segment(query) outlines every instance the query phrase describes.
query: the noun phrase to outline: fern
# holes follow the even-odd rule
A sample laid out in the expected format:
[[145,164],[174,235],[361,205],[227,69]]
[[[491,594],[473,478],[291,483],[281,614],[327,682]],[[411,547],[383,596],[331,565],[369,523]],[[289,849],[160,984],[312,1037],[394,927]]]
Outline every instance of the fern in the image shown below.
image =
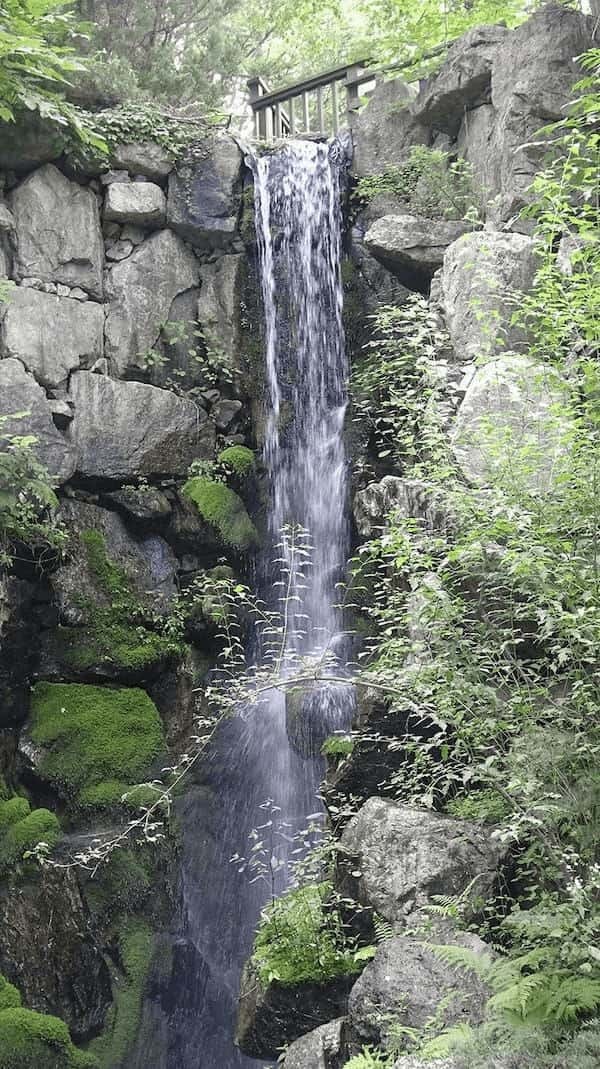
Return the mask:
[[374,930],[376,942],[380,944],[392,938],[395,934],[393,925],[376,913],[373,918]]

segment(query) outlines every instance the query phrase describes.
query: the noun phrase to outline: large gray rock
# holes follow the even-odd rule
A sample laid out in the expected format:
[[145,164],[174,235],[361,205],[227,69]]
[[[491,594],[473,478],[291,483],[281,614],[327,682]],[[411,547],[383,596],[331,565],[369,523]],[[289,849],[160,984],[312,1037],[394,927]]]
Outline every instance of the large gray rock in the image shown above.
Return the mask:
[[489,829],[474,823],[374,797],[368,800],[346,826],[341,841],[342,850],[351,859],[340,864],[340,879],[344,891],[391,922],[404,921],[411,913],[426,906],[433,895],[464,895],[465,905],[473,914],[492,893],[508,850],[493,839]]
[[370,227],[365,237],[365,243],[370,252],[388,266],[405,271],[413,271],[431,277],[442,264],[447,248],[460,237],[472,229],[471,223],[460,220],[437,220],[407,214],[402,215],[387,215],[379,219]]
[[101,298],[103,291],[103,244],[96,198],[94,192],[68,180],[53,164],[48,164],[32,174],[10,194],[9,203],[16,222],[17,238],[14,269],[17,278],[31,277],[82,289],[95,298]]
[[203,249],[225,249],[230,247],[236,232],[241,206],[242,182],[242,154],[234,139],[224,134],[206,142],[197,154],[192,153],[177,165],[177,169],[169,176],[168,201],[168,225],[192,244]]
[[9,301],[4,306],[0,305],[0,355],[19,359],[45,387],[55,387],[66,381],[71,371],[81,366],[90,366],[103,355],[104,308],[92,301],[83,302],[65,297],[60,297],[24,287],[17,287],[11,292]]
[[509,31],[504,27],[496,25],[484,25],[469,30],[449,48],[446,58],[437,72],[424,81],[413,106],[414,114],[422,124],[455,136],[458,130],[465,111],[489,101],[490,97],[492,67],[499,48],[507,38]]
[[594,20],[560,4],[549,4],[508,35],[494,58],[491,87],[495,116],[494,133],[491,145],[492,154],[497,160],[497,187],[494,191],[500,199],[494,216],[502,220],[510,219],[526,201],[526,191],[542,162],[546,149],[543,138],[538,137],[539,129],[553,121],[563,118],[565,105],[573,96],[572,86],[582,74],[575,58],[594,46],[593,30]]
[[0,278],[12,276],[12,264],[15,230],[16,225],[14,218],[7,205],[0,199]]
[[414,96],[414,90],[400,79],[380,82],[370,96],[367,105],[357,114],[352,117],[352,131],[354,146],[353,169],[358,176],[365,176],[381,173],[391,167],[400,165],[407,159],[412,145],[430,143],[430,132],[416,120],[409,106]]
[[286,1052],[283,1062],[283,1069],[336,1069],[343,1064],[343,1059],[341,1054],[342,1040],[341,1036],[343,1019],[337,1019],[319,1027],[292,1043]]
[[486,216],[490,200],[497,195],[499,188],[499,169],[493,143],[496,121],[495,108],[490,104],[484,104],[465,112],[463,117],[457,139],[457,147],[459,156],[467,160],[471,168],[473,189],[479,205],[482,217]]
[[240,359],[242,342],[240,324],[240,305],[243,281],[244,254],[221,256],[214,262],[202,266],[200,271],[201,287],[197,308],[198,320],[207,347],[219,356],[231,371],[240,370]]
[[158,227],[164,224],[166,217],[166,200],[165,195],[159,186],[150,182],[117,182],[109,185],[107,189],[103,215],[106,220],[131,224],[142,227]]
[[169,230],[161,230],[138,246],[128,258],[112,267],[108,273],[106,287],[109,304],[105,333],[106,354],[117,374],[122,375],[129,371],[145,367],[145,355],[157,342],[161,324],[167,320],[174,298],[179,294],[198,285],[199,273],[198,264],[193,254],[178,237]]
[[481,486],[508,479],[511,485],[541,491],[548,490],[563,470],[568,456],[567,440],[572,430],[569,415],[566,386],[552,367],[536,364],[525,356],[507,354],[471,370],[469,383],[457,413],[451,437],[453,451],[462,470],[470,481]]
[[160,614],[167,611],[176,594],[177,559],[167,543],[157,535],[137,539],[130,534],[119,516],[115,513],[80,500],[66,500],[61,505],[58,516],[64,524],[69,536],[66,559],[52,574],[50,580],[62,624],[73,627],[85,623],[89,606],[110,607],[114,596],[106,586],[96,564],[96,558],[88,551],[84,536],[90,532],[95,532],[101,537],[101,544],[107,558],[123,572],[140,603]]
[[148,141],[132,142],[116,146],[113,155],[113,166],[119,169],[124,169],[134,175],[142,175],[154,181],[163,181],[173,169],[173,162],[168,152],[158,144]]
[[353,509],[355,520],[359,534],[366,538],[370,538],[385,527],[391,514],[401,519],[411,518],[420,520],[424,530],[431,534],[436,533],[447,533],[453,525],[453,517],[443,492],[439,488],[415,479],[407,479],[394,476],[386,476],[378,482],[369,484],[354,496]]
[[[445,963],[415,937],[397,935],[383,943],[352,989],[348,1004],[350,1053],[358,1053],[364,1045],[380,1046],[385,1050],[398,1050],[398,1045],[409,1047],[410,1041],[401,1028],[421,1030],[434,1018],[441,1031],[461,1023],[477,1025],[483,1020],[485,1004],[491,993],[472,971],[455,969]],[[477,955],[483,955],[488,949],[479,938],[470,932],[447,932],[440,938],[431,941],[466,947]]]
[[204,411],[191,401],[177,396],[171,392],[138,382],[122,382],[88,372],[77,372],[72,375],[69,396],[74,405],[74,417],[69,430],[69,437],[79,454],[78,473],[86,478],[125,481],[136,475],[184,475],[193,459],[213,457],[215,431]]
[[23,110],[16,118],[15,122],[0,122],[0,168],[9,171],[15,171],[20,174],[49,161],[58,159],[65,149],[68,136],[67,128],[52,123],[35,111]]
[[525,343],[526,335],[522,327],[510,323],[518,303],[519,295],[528,291],[533,283],[538,263],[533,239],[520,234],[495,232],[487,230],[465,235],[452,244],[445,253],[441,279],[441,293],[447,328],[456,353],[461,362],[474,360],[504,348],[517,349]]
[[22,419],[9,418],[2,426],[2,435],[33,435],[36,440],[34,450],[38,458],[52,476],[59,482],[65,482],[73,475],[76,465],[76,451],[71,443],[67,442],[53,423],[51,409],[44,390],[15,358],[0,360],[0,415],[14,416],[19,413],[27,413]]

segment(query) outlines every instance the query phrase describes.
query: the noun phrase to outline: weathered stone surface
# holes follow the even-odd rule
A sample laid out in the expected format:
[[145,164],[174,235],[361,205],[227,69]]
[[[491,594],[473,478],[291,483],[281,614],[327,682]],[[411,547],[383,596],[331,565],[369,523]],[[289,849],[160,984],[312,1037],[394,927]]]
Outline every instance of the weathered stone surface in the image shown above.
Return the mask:
[[58,1016],[65,1020],[75,1039],[85,1039],[101,1030],[111,999],[110,977],[105,961],[89,932],[88,915],[81,898],[74,869],[45,868],[42,875],[25,881],[18,879],[0,882],[0,972],[20,989],[24,1004],[30,1009]]
[[120,490],[108,493],[104,496],[110,507],[114,508],[133,526],[140,528],[159,526],[167,521],[172,509],[169,499],[165,493],[153,487],[125,487]]
[[365,243],[370,252],[385,264],[395,269],[412,270],[430,277],[442,265],[447,248],[460,237],[472,229],[470,223],[460,220],[437,220],[405,214],[407,215],[388,215],[376,221],[366,233]]
[[441,293],[447,328],[456,353],[462,362],[474,360],[503,348],[516,349],[524,344],[526,337],[522,327],[510,323],[519,295],[531,289],[538,263],[533,240],[521,234],[486,231],[464,235],[449,247],[445,255],[441,278]]
[[103,246],[97,202],[94,192],[68,180],[53,164],[48,164],[32,174],[10,194],[9,203],[16,221],[17,235],[15,270],[17,279],[32,276],[48,281],[81,288],[96,298],[101,298],[103,291]]
[[21,286],[14,289],[7,304],[0,309],[0,355],[7,357],[16,357],[45,387],[55,387],[66,381],[71,371],[81,366],[90,366],[103,355],[104,309],[93,301],[82,302],[45,293]]
[[36,630],[37,620],[35,614],[36,588],[35,584],[6,575],[0,585],[0,645],[2,652],[0,663],[0,731],[26,719],[29,709],[30,680],[36,669],[39,653]]
[[236,1032],[236,1042],[245,1054],[257,1058],[276,1058],[281,1047],[295,1040],[320,1024],[325,1024],[341,1016],[345,1011],[353,977],[343,977],[320,983],[304,983],[288,986],[274,980],[264,987],[250,960],[245,967],[241,983],[241,991]]
[[344,1061],[341,1054],[342,1039],[341,1035],[343,1019],[339,1019],[330,1022],[310,1032],[291,1044],[286,1053],[283,1062],[283,1069],[337,1069]]
[[508,353],[472,370],[466,392],[457,413],[452,433],[453,451],[465,475],[476,484],[484,486],[504,475],[514,484],[518,478],[531,489],[543,490],[549,488],[562,469],[567,453],[566,439],[570,430],[565,386],[554,369],[543,365],[537,365],[526,357]]
[[499,192],[499,171],[498,162],[492,148],[496,119],[495,108],[490,104],[484,104],[476,108],[466,111],[463,117],[457,139],[457,147],[459,156],[467,160],[472,170],[473,186],[483,218],[487,214],[489,202]]
[[17,117],[16,122],[0,122],[0,168],[8,171],[12,170],[20,174],[49,161],[57,159],[64,151],[67,134],[66,128],[55,125],[40,116],[37,111],[23,111]]
[[94,559],[80,538],[81,534],[92,531],[99,532],[106,555],[125,575],[139,602],[159,613],[166,612],[176,593],[177,559],[167,543],[156,533],[138,540],[130,534],[121,519],[116,513],[79,500],[64,500],[59,511],[59,518],[64,524],[69,536],[66,559],[51,575],[50,582],[58,608],[61,623],[71,627],[81,625],[89,611],[83,604],[101,607],[110,606],[114,596],[106,587],[94,564]]
[[133,182],[123,183],[119,182],[110,185],[107,190],[104,208],[104,218],[108,220],[123,223],[129,223],[142,227],[158,227],[164,224],[166,217],[166,200],[165,195],[159,186],[150,182]]
[[150,141],[143,141],[117,145],[113,153],[113,162],[115,167],[124,169],[134,175],[143,175],[154,181],[160,181],[165,179],[173,169],[173,163],[167,151],[159,145]]
[[341,867],[343,889],[362,904],[371,907],[387,920],[397,923],[424,906],[434,894],[465,894],[473,912],[479,902],[489,896],[499,876],[499,870],[508,850],[492,838],[490,830],[473,823],[373,797],[369,799],[345,828],[341,841],[342,849],[352,859]]
[[137,247],[127,259],[111,268],[107,276],[107,294],[110,301],[105,330],[106,354],[117,373],[122,376],[128,369],[138,369],[144,366],[144,355],[157,341],[161,325],[168,317],[172,302],[177,295],[198,285],[198,264],[193,254],[175,234],[168,230],[161,230]]
[[559,4],[551,4],[538,12],[506,37],[494,60],[492,76],[492,101],[496,113],[493,139],[491,143],[492,155],[497,159],[497,188],[493,191],[501,197],[494,216],[502,221],[513,217],[526,200],[526,191],[540,166],[546,149],[538,133],[542,126],[564,117],[564,107],[572,97],[572,87],[582,72],[575,59],[594,46],[592,31],[594,20]]
[[23,419],[8,419],[2,426],[3,434],[16,435],[33,435],[36,439],[34,451],[49,473],[60,482],[65,482],[73,475],[76,465],[76,451],[57,429],[53,423],[51,409],[44,391],[18,360],[9,358],[0,361],[0,415],[12,415],[25,412],[29,413]]
[[[393,1049],[402,1036],[397,1027],[421,1029],[434,1017],[440,1016],[440,1031],[462,1022],[474,1025],[481,1023],[489,991],[471,971],[454,969],[425,947],[414,937],[396,936],[383,943],[352,989],[348,1004],[350,1053],[357,1053],[366,1045],[380,1046],[385,1050]],[[439,938],[430,941],[467,947],[477,954],[484,954],[488,947],[476,936],[466,932],[446,932]]]
[[243,283],[243,271],[245,256],[241,254],[221,256],[213,263],[202,265],[200,272],[201,286],[197,310],[198,319],[207,347],[218,353],[231,370],[239,370],[242,342],[240,322],[240,305]]
[[230,247],[235,234],[241,207],[242,179],[242,155],[235,141],[226,134],[208,141],[202,154],[197,156],[191,155],[178,164],[177,169],[169,176],[168,203],[168,224],[179,234],[194,245],[201,248],[224,249]]
[[353,506],[355,520],[359,533],[366,538],[372,537],[375,532],[384,528],[390,512],[403,519],[414,518],[422,522],[424,530],[430,533],[447,533],[453,525],[453,518],[444,494],[438,487],[431,486],[420,480],[403,478],[392,476],[385,476],[381,481],[370,484],[355,495]]
[[360,176],[380,173],[392,166],[396,166],[407,160],[412,144],[429,144],[430,132],[416,120],[409,106],[414,96],[413,89],[400,79],[380,82],[370,96],[367,106],[352,118],[352,131],[355,150],[352,169]]
[[493,25],[472,28],[450,46],[445,60],[437,72],[425,80],[413,105],[413,112],[422,124],[455,136],[458,130],[465,111],[484,103],[488,103],[490,98],[492,67],[500,46],[504,44],[509,32],[505,27]]
[[88,372],[79,372],[72,375],[69,396],[74,404],[74,418],[69,430],[69,438],[79,453],[78,473],[86,478],[124,481],[135,475],[184,475],[193,459],[212,457],[214,446],[214,426],[208,420],[205,412],[191,401],[177,396],[171,392],[137,382],[122,382]]

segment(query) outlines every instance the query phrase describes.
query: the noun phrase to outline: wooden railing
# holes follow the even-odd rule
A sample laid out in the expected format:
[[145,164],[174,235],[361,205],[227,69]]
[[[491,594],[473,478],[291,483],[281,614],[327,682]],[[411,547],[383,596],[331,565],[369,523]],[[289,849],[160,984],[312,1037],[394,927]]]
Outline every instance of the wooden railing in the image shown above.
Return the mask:
[[367,59],[350,65],[334,69],[274,92],[270,91],[265,82],[259,77],[249,80],[250,102],[255,116],[255,135],[258,140],[269,142],[281,138],[307,135],[327,137],[338,132],[350,113],[358,108],[360,99],[359,87],[374,80],[375,74],[367,69]]

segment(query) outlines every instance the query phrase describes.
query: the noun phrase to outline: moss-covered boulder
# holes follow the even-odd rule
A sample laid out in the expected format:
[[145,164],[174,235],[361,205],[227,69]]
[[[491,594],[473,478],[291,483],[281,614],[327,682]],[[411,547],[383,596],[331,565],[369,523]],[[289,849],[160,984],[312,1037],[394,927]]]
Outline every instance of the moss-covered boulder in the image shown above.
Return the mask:
[[214,532],[220,542],[224,547],[239,553],[247,553],[256,548],[260,541],[258,533],[240,497],[224,483],[205,476],[196,476],[187,481],[182,492],[195,506],[201,518]]
[[38,1013],[17,1006],[0,1010],[0,1066],[4,1069],[98,1069],[98,1063],[94,1056],[80,1051],[73,1045],[67,1027],[63,1021],[55,1017]]
[[123,924],[118,939],[118,947],[121,968],[113,983],[114,1003],[108,1015],[103,1033],[91,1043],[90,1049],[97,1056],[100,1069],[114,1069],[117,1065],[124,1068],[128,1063],[128,1055],[136,1040],[141,1019],[144,991],[154,952],[154,940],[152,929],[144,922],[135,917]]
[[144,690],[137,688],[118,688],[77,684],[40,682],[33,688],[31,710],[30,738],[36,752],[34,772],[72,804],[104,806],[119,802],[120,797],[132,787],[151,776],[154,764],[165,747],[163,727],[156,707]]
[[[19,802],[20,816],[2,830],[0,828],[0,873],[27,858],[28,854],[42,848],[47,851],[55,847],[61,837],[61,831],[57,816],[46,808],[39,808],[31,811],[28,803],[23,799],[13,799],[12,802]],[[0,808],[10,807],[11,802],[1,804]],[[15,805],[13,812],[18,811]]]
[[220,452],[217,458],[219,463],[229,469],[238,479],[243,479],[252,473],[255,467],[255,455],[253,451],[247,447],[242,445],[233,445],[226,448]]

